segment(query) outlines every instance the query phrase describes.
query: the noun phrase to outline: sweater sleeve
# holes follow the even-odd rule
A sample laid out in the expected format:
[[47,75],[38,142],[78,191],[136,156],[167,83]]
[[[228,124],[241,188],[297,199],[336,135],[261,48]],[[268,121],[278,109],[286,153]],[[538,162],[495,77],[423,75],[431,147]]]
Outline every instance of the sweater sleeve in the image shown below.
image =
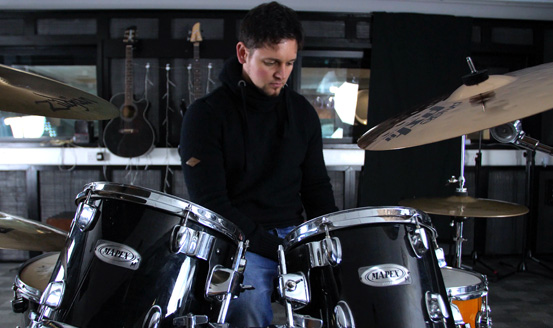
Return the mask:
[[203,101],[198,100],[188,108],[183,120],[179,150],[184,177],[191,201],[208,209],[237,225],[251,243],[248,250],[276,260],[278,246],[282,240],[266,231],[257,223],[233,206],[228,196],[227,183],[222,146],[222,132],[225,115],[215,111]]
[[320,122],[315,110],[310,104],[307,104],[308,108],[307,120],[310,133],[306,155],[305,159],[302,165],[303,178],[302,182],[301,191],[302,200],[308,220],[319,216],[337,211],[331,183],[325,165],[322,147],[323,143]]

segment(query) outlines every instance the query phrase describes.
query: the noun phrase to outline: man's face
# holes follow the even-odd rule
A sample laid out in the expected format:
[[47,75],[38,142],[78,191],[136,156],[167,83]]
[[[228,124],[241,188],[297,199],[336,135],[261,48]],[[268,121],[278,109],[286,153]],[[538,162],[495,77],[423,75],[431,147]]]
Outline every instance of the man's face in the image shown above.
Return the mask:
[[241,41],[237,45],[237,54],[239,62],[243,65],[243,77],[263,91],[267,96],[278,96],[281,90],[284,86],[292,71],[294,63],[297,57],[297,44],[296,40],[286,39],[277,44],[269,45],[255,49],[248,49]]

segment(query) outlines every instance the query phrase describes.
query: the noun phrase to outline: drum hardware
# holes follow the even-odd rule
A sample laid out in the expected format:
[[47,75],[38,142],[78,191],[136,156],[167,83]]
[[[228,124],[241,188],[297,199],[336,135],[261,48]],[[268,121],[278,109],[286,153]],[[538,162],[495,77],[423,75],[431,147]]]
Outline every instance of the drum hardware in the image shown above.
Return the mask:
[[434,293],[427,291],[425,294],[425,302],[428,315],[432,322],[439,323],[443,322],[445,327],[446,320],[449,316],[449,312],[447,309],[446,304],[440,294]]
[[182,316],[174,319],[173,324],[177,327],[182,327],[193,328],[198,326],[196,325],[206,324],[210,321],[207,315],[197,315],[187,314],[186,316]]
[[434,246],[434,251],[440,268],[447,266],[446,260],[445,259],[445,255],[443,249],[444,248],[440,248],[437,242],[438,241],[435,241]]
[[342,251],[340,241],[337,237],[330,237],[329,232],[329,227],[331,223],[325,221],[324,216],[321,221],[321,227],[323,227],[325,232],[325,238],[320,241],[306,243],[306,246],[309,252],[310,256],[310,267],[312,268],[326,266],[336,266],[341,262],[342,258]]
[[286,327],[291,328],[320,328],[323,324],[322,320],[305,315],[301,315],[297,314],[292,311],[293,306],[300,307],[310,302],[310,295],[304,273],[292,274],[287,273],[285,254],[283,245],[279,245],[278,248],[279,269],[278,286],[278,292],[284,304],[287,321]]
[[492,325],[492,320],[490,316],[491,310],[487,300],[487,295],[483,297],[481,309],[480,310],[477,314],[475,320],[475,324],[476,328],[491,328],[493,324]]
[[193,256],[204,260],[208,259],[212,247],[215,240],[215,237],[205,232],[197,231],[189,227],[176,225],[173,229],[172,233],[171,250],[175,253],[181,253],[189,256]]
[[67,232],[52,226],[36,221],[27,219],[6,213],[0,211],[0,248],[7,249],[51,252],[52,251],[59,251],[64,247],[67,234]]
[[331,238],[329,234],[329,226],[333,223],[327,222],[323,218],[323,224],[325,231],[325,238],[321,242],[321,249],[323,254],[324,254],[327,261],[331,266],[336,266],[341,262],[342,258],[342,253],[340,241],[338,238]]
[[48,307],[52,309],[56,309],[60,306],[65,290],[65,281],[54,281],[49,283],[44,292],[40,300],[40,305]]
[[[243,279],[243,271],[244,271],[246,262],[245,257],[245,252],[249,245],[249,241],[245,242],[241,241],[238,246],[234,259],[232,267],[232,271],[225,271],[230,273],[231,279],[227,279],[225,284],[227,287],[222,297],[222,303],[220,311],[217,320],[217,325],[224,325],[228,309],[230,302],[234,295],[237,295],[243,289],[239,288],[242,287],[240,283]],[[246,288],[251,288],[247,286]],[[208,285],[211,287],[211,284]]]
[[409,242],[414,253],[418,258],[421,258],[423,254],[427,252],[430,248],[427,242],[428,240],[425,230],[423,229],[418,225],[414,228],[410,226],[405,226]]
[[353,315],[350,308],[345,301],[339,301],[334,310],[337,328],[356,328]]
[[153,305],[150,309],[145,317],[142,327],[145,328],[157,328],[161,320],[162,312],[162,308],[157,305]]
[[119,116],[119,110],[111,103],[101,98],[49,78],[12,68],[4,65],[0,65],[0,103],[0,110],[25,114],[68,119],[87,120],[105,120]]
[[75,218],[74,222],[82,233],[90,229],[95,220],[94,220],[97,216],[98,208],[91,202],[91,196],[92,192],[89,190],[85,201],[79,204],[77,209]]

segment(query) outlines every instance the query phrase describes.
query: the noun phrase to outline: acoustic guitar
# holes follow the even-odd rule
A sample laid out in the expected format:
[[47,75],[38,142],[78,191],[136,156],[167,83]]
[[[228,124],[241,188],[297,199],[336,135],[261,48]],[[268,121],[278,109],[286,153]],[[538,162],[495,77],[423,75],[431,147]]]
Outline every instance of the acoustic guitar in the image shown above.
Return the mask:
[[133,94],[133,50],[136,43],[136,28],[132,27],[125,30],[124,41],[126,43],[125,68],[125,86],[124,93],[115,94],[110,101],[120,108],[120,116],[109,121],[104,130],[103,139],[105,145],[109,151],[118,156],[131,158],[140,156],[146,154],[153,149],[155,140],[155,133],[153,128],[146,118],[146,113],[149,106],[147,99],[143,99],[136,101]]

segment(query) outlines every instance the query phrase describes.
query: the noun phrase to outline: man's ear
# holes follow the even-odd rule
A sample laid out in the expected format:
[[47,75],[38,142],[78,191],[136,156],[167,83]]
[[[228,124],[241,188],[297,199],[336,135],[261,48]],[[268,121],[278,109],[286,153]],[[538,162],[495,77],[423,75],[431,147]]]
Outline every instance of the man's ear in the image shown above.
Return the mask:
[[236,48],[236,53],[238,60],[240,64],[244,64],[246,61],[247,57],[249,53],[248,50],[243,42],[241,42],[241,41],[237,43]]

